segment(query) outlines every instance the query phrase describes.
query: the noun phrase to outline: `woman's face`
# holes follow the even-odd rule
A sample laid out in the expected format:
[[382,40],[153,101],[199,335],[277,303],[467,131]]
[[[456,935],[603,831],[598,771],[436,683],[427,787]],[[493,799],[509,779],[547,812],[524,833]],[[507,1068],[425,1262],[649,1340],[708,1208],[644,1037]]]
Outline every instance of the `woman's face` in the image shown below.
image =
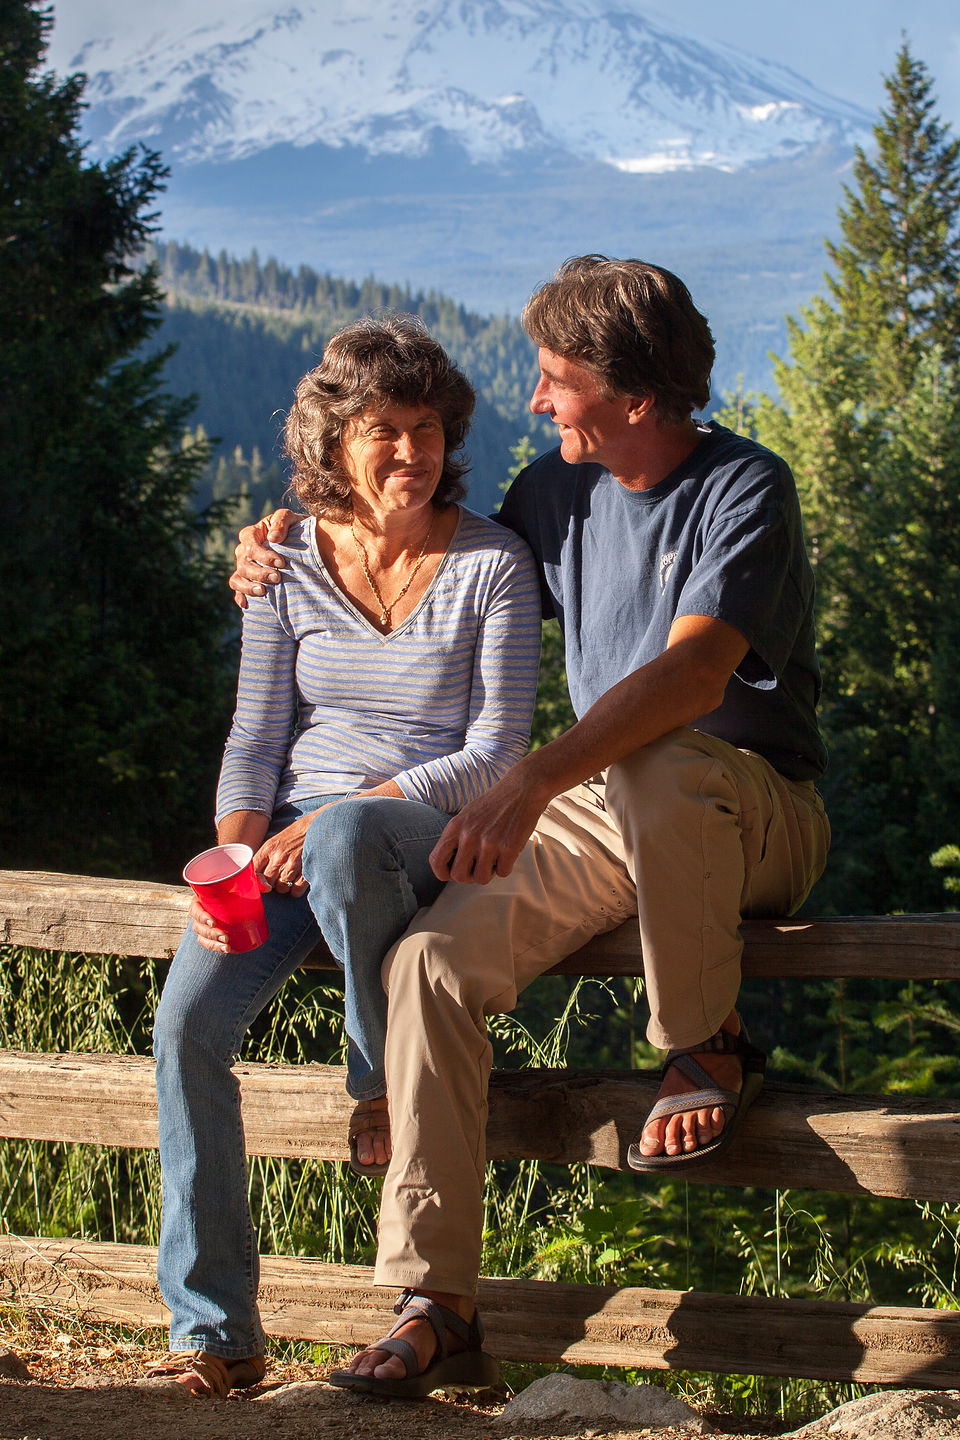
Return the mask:
[[346,422],[341,438],[340,451],[342,467],[351,484],[355,511],[362,519],[364,504],[378,516],[417,509],[429,505],[441,476],[445,453],[443,424],[438,413],[427,405],[407,406],[388,403],[370,406]]

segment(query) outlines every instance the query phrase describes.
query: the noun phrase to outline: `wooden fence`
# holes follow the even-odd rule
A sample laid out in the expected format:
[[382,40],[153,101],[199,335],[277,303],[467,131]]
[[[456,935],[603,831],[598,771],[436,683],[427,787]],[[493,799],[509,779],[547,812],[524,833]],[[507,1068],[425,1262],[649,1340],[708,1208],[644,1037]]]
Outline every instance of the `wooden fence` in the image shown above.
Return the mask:
[[[679,1368],[940,1387],[960,1386],[960,1313],[954,1311],[484,1278],[479,1298],[493,1354],[515,1360]],[[960,1203],[960,1101],[842,1094],[768,1083],[728,1153],[689,1174],[692,1183],[807,1188]],[[625,1151],[656,1087],[648,1072],[528,1070],[493,1074],[487,1149],[492,1159],[526,1158],[626,1168]],[[0,1136],[117,1146],[156,1147],[157,1133],[152,1061],[141,1056],[0,1052]],[[96,957],[107,954],[170,958],[183,930],[190,895],[180,887],[49,874],[0,872],[2,943]],[[960,914],[746,923],[744,973],[762,977],[960,978]],[[166,1319],[155,1281],[155,1250],[143,1247],[0,1236],[0,1296],[39,1303],[68,1300],[90,1318],[160,1325]],[[344,1160],[350,1101],[339,1066],[239,1064],[248,1152],[259,1155]],[[369,1344],[391,1319],[392,1293],[372,1287],[370,1270],[286,1257],[263,1258],[260,1306],[268,1334],[340,1344]],[[636,976],[640,968],[636,925],[630,924],[587,945],[557,968],[567,974]],[[311,963],[331,966],[320,954]]]

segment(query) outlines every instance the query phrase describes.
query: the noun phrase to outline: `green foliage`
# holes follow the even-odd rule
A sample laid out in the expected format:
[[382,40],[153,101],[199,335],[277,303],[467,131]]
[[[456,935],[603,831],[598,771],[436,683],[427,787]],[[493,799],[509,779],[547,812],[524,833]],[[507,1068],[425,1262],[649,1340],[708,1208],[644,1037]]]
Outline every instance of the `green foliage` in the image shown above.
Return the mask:
[[159,323],[160,293],[152,269],[133,270],[128,258],[143,249],[154,222],[149,210],[166,175],[157,154],[130,151],[100,166],[85,162],[77,133],[83,78],[60,81],[40,70],[51,15],[25,0],[5,0],[0,67],[0,476],[17,546],[18,581],[9,587],[0,658],[3,671],[0,864],[173,878],[185,854],[205,840],[214,766],[230,712],[229,598],[203,555],[205,524],[190,504],[195,480],[208,457],[206,445],[181,443],[189,406],[161,388],[166,353],[146,354],[145,345]]
[[[111,1054],[148,1053],[159,990],[154,962],[9,949],[0,950],[0,1048]],[[59,1234],[113,1242],[157,1244],[160,1220],[160,1177],[155,1152],[0,1139],[0,1227],[12,1233]],[[306,1254],[332,1262],[362,1263],[370,1259],[374,1250],[377,1187],[344,1167],[255,1156],[249,1166],[249,1196],[260,1248],[265,1252]],[[339,1063],[342,1058],[343,995],[302,971],[290,981],[249,1034],[242,1057],[247,1060]]]
[[790,327],[790,356],[775,363],[782,406],[765,397],[735,406],[740,423],[789,460],[800,488],[818,581],[820,645],[825,677],[823,720],[832,758],[825,786],[834,833],[833,860],[817,891],[817,909],[878,912],[933,909],[939,897],[926,857],[951,837],[960,802],[960,702],[954,678],[960,651],[960,458],[955,441],[960,414],[960,146],[936,120],[928,73],[903,47],[887,85],[889,104],[875,129],[876,158],[858,152],[840,220],[843,242],[826,246],[835,269],[827,279],[828,298],[817,298]]
[[513,462],[510,468],[508,480],[501,485],[502,491],[508,489],[511,481],[516,478],[525,467],[532,462],[536,455],[536,448],[530,436],[524,434],[517,443],[510,447],[510,454]]
[[[671,1176],[663,1179],[531,1163],[490,1166],[484,1271],[566,1281],[889,1304],[925,1304],[954,1308],[960,1252],[959,1209],[868,1197],[692,1185]],[[621,1065],[648,1052],[634,1030],[632,982],[584,982],[546,976],[522,996],[515,1015],[496,1019],[498,1063]],[[916,1041],[911,1060],[901,1068],[875,1063],[874,1048],[889,1031],[870,1027],[877,991],[839,992],[827,1011],[815,987],[782,985],[766,1001],[778,1013],[792,990],[792,1011],[807,1018],[810,1044],[819,1039],[825,1088],[839,1088],[838,1066],[847,1089],[926,1094],[956,1093],[956,1068],[952,1063],[935,1081],[915,1063],[919,1045],[940,1025],[955,1025],[956,1010],[945,1002],[943,1015],[923,1017],[913,1003],[914,986],[888,999],[890,1017],[914,1030],[891,1037],[890,1045]],[[654,1380],[700,1404],[740,1413],[820,1414],[860,1391],[852,1387],[763,1378],[607,1370],[631,1381]],[[805,1062],[781,1050],[774,1056],[778,1075],[798,1064],[802,1079],[821,1082]],[[956,1001],[954,987],[943,992],[945,1001]]]
[[535,749],[557,737],[572,725],[576,719],[568,694],[565,667],[564,641],[558,622],[552,619],[543,622],[541,652],[536,706],[531,733],[531,747]]
[[240,527],[255,521],[283,504],[287,484],[277,460],[265,466],[259,451],[255,446],[249,459],[237,445],[229,456],[222,454],[210,460],[197,486],[197,496],[200,506],[212,506],[223,522],[209,530],[205,545],[205,555],[225,573],[232,572],[237,531]]
[[949,896],[960,894],[960,846],[953,844],[948,844],[939,848],[930,858],[931,865],[936,869],[954,873],[946,873],[943,878],[943,885]]

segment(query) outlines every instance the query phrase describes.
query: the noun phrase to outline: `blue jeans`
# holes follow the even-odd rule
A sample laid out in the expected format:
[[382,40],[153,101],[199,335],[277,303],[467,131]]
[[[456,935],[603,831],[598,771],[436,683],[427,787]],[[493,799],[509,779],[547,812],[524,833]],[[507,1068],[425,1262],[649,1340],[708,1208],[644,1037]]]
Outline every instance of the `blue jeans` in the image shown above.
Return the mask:
[[[382,958],[421,906],[430,904],[442,888],[428,865],[429,854],[449,817],[432,807],[410,800],[377,797],[334,804],[313,819],[304,843],[302,870],[311,887],[304,898],[265,893],[269,940],[249,953],[222,955],[203,948],[189,929],[172,962],[153,1028],[164,1196],[157,1279],[171,1315],[171,1350],[204,1349],[230,1359],[263,1351],[264,1339],[256,1302],[260,1263],[249,1208],[239,1084],[232,1070],[248,1027],[323,936],[345,974],[345,1026],[348,1037],[348,1091],[357,1099],[384,1094],[383,1054],[387,1005],[380,978]],[[318,796],[281,809],[273,819],[273,832],[337,796]]]

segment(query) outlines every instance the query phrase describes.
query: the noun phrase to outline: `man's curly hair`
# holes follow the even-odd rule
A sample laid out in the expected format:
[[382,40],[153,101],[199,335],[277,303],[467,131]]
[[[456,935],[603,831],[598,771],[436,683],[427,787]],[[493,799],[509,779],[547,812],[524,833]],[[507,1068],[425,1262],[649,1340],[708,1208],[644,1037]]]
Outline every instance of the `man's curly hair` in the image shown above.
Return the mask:
[[569,258],[552,279],[539,286],[525,306],[521,320],[532,341],[556,354],[581,364],[596,374],[608,398],[618,395],[654,396],[654,414],[664,424],[678,424],[706,406],[710,396],[710,377],[714,359],[713,338],[705,317],[696,309],[686,285],[670,271],[637,259],[615,260],[598,254]]

